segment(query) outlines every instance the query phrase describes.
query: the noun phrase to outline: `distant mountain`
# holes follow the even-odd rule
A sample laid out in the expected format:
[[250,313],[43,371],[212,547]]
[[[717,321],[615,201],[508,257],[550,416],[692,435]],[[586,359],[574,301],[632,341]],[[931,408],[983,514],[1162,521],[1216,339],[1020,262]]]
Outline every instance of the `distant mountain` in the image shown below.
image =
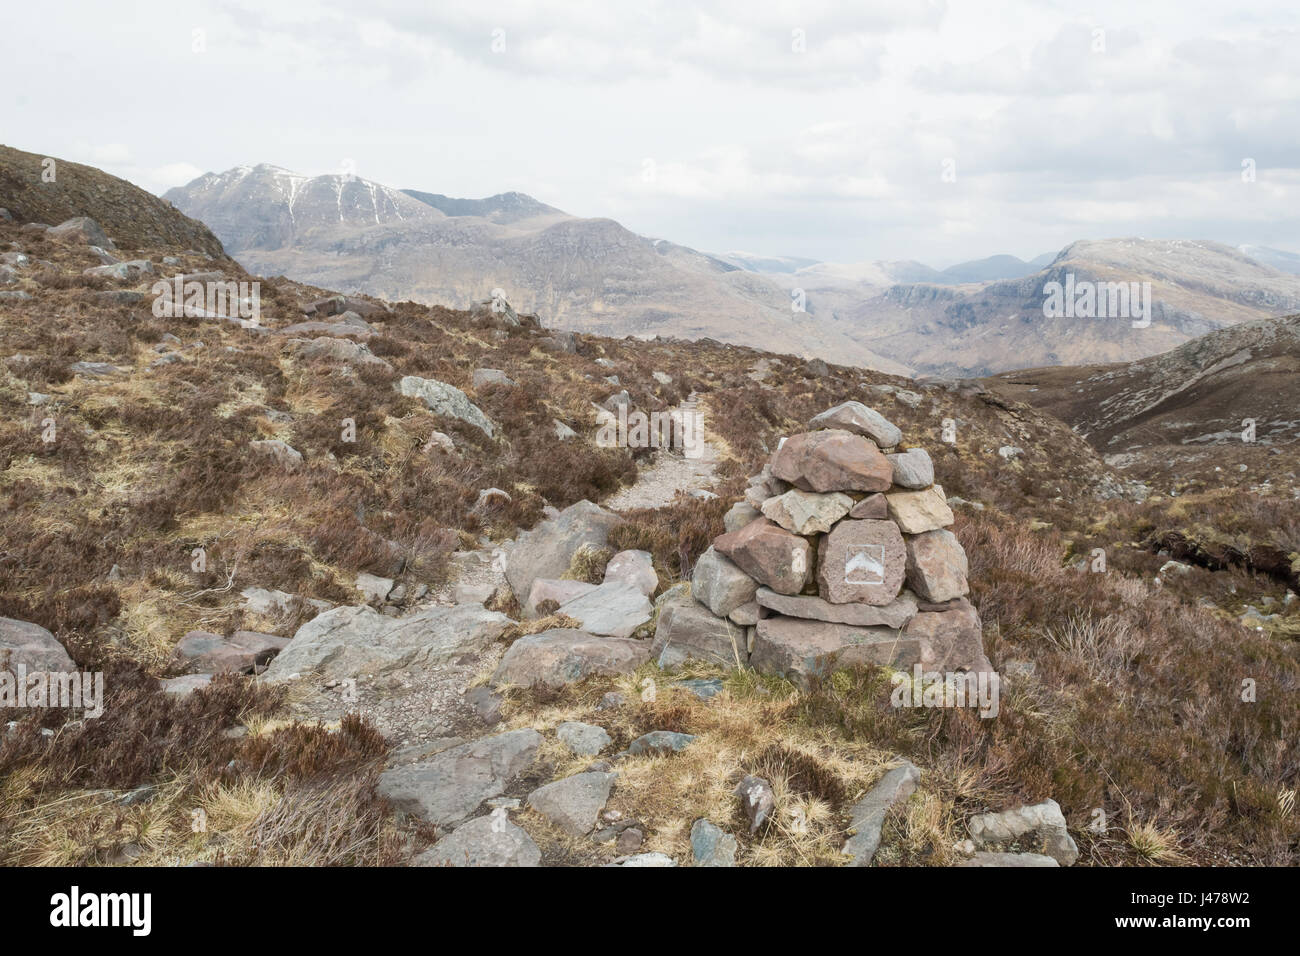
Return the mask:
[[761,273],[792,273],[801,268],[817,265],[819,260],[800,257],[780,256],[763,256],[740,252],[728,252],[717,257],[747,271]]
[[462,199],[404,188],[403,193],[441,211],[448,217],[475,217],[498,223],[509,224],[547,217],[556,218],[572,218],[566,213],[519,192],[510,192],[499,194],[483,199]]
[[881,357],[844,328],[793,310],[789,293],[767,277],[724,259],[669,242],[639,236],[612,220],[575,218],[518,192],[477,200],[452,199],[438,194],[399,190],[351,176],[304,176],[266,164],[208,174],[165,194],[179,209],[208,223],[235,257],[251,272],[289,277],[323,287],[466,309],[500,289],[518,311],[536,313],[546,325],[614,336],[710,338],[778,352],[860,365],[898,374],[910,374],[909,365]]
[[1256,245],[1243,245],[1238,248],[1243,254],[1257,262],[1280,271],[1300,276],[1300,255],[1287,251]]
[[[901,283],[840,310],[837,318],[852,325],[874,349],[929,373],[957,376],[987,375],[1012,368],[1131,361],[1163,352],[1217,328],[1300,311],[1300,278],[1260,264],[1230,247],[1209,241],[1119,239],[1078,241],[1063,249],[1047,267],[1021,279],[1000,280],[973,288]],[[1046,317],[1047,284],[1052,283],[1151,283],[1151,326],[1136,329],[1128,318]]]
[[940,275],[951,282],[958,283],[983,282],[1004,279],[1020,278],[1037,271],[1040,267],[1011,255],[1001,254],[957,264],[941,271]]

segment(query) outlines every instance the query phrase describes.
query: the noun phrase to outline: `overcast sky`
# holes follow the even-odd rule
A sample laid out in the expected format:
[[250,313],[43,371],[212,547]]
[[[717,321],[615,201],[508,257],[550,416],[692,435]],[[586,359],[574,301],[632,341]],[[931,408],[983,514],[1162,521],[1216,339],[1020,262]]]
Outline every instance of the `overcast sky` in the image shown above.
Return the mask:
[[[158,193],[208,171],[264,162],[311,174],[346,171],[390,185],[470,198],[517,189],[577,215],[612,217],[635,231],[711,251],[742,251],[843,261],[913,258],[938,266],[1004,251],[1027,258],[1081,238],[1127,236],[1199,238],[1300,249],[1300,5],[1291,0],[1242,3],[1135,2],[791,2],[710,0],[621,3],[367,0],[360,2],[45,1],[6,4],[0,36],[0,141],[17,148],[95,165]],[[1253,161],[1254,181],[1242,181],[1245,161]]]

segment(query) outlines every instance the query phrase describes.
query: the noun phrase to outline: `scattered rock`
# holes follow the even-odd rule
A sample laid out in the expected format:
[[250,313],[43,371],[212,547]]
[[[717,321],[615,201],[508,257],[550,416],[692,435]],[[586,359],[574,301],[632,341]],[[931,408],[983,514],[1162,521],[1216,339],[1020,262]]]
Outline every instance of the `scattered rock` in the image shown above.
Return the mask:
[[750,834],[755,834],[771,815],[775,804],[774,793],[770,783],[763,778],[747,774],[738,784],[734,792],[740,799],[743,811],[750,822]]
[[611,743],[611,738],[603,728],[591,724],[569,721],[560,724],[557,728],[557,736],[574,754],[589,756],[598,754]]
[[869,866],[879,846],[885,816],[892,806],[907,799],[915,790],[920,778],[920,770],[909,762],[904,761],[902,765],[889,770],[873,788],[850,808],[850,830],[853,834],[844,844],[842,852],[852,858],[851,866]]
[[526,831],[499,815],[499,811],[466,822],[420,855],[411,864],[416,866],[459,867],[535,867],[540,864],[541,852]]
[[513,685],[522,687],[541,686],[554,689],[593,675],[612,675],[632,672],[649,657],[649,642],[620,638],[600,637],[575,629],[552,629],[517,639],[505,653],[491,680],[493,686]]
[[615,842],[616,851],[624,855],[633,853],[643,845],[644,836],[641,830],[635,827],[630,827],[619,832]]
[[503,372],[496,369],[481,368],[473,371],[471,380],[472,386],[476,390],[489,386],[499,385],[510,386],[518,384]]
[[503,699],[500,695],[494,693],[487,687],[480,686],[469,689],[465,695],[466,701],[477,716],[488,726],[492,726],[500,722]]
[[734,867],[737,848],[737,839],[705,819],[700,819],[693,824],[690,835],[694,865],[709,867]]
[[1051,857],[1034,853],[1022,853],[990,852],[983,851],[975,853],[970,859],[956,865],[962,867],[1060,867],[1059,863]]
[[669,731],[657,730],[643,735],[630,743],[625,753],[629,755],[655,755],[664,756],[679,752],[687,747],[696,739],[694,735]]
[[401,394],[421,399],[429,409],[437,414],[458,419],[479,428],[489,437],[494,437],[494,426],[484,413],[458,388],[443,382],[408,375],[401,379],[398,387]]
[[533,764],[542,741],[541,735],[533,729],[522,729],[484,738],[444,751],[427,761],[387,770],[379,777],[378,792],[400,810],[420,816],[437,825],[454,825],[472,814],[486,799],[501,795],[510,784]]
[[1049,799],[1035,805],[1023,806],[999,813],[988,813],[975,816],[968,822],[968,830],[978,846],[1016,843],[1031,845],[1063,866],[1071,866],[1079,856],[1076,844],[1069,835],[1065,819],[1058,804],[1053,800]]
[[356,577],[355,587],[362,592],[367,601],[383,602],[393,589],[394,581],[390,578],[381,577],[365,572],[359,572]]
[[584,545],[600,549],[606,545],[609,531],[621,520],[616,514],[585,500],[571,505],[554,518],[541,522],[531,530],[520,534],[509,560],[506,577],[517,599],[522,603],[527,599],[533,582],[537,578],[561,579],[568,570],[574,554]]
[[88,244],[107,249],[116,249],[114,243],[94,220],[88,217],[80,216],[65,221],[57,226],[49,227],[45,232],[46,237],[57,241]]
[[296,471],[304,463],[302,454],[281,440],[277,439],[270,440],[254,440],[249,442],[249,447],[257,453],[265,456],[288,471]]
[[499,638],[512,621],[504,615],[473,604],[450,607],[431,607],[402,618],[387,618],[368,606],[334,608],[301,625],[288,645],[270,665],[264,677],[269,680],[285,680],[296,674],[340,679],[396,669],[434,666],[466,654],[479,652]]
[[617,775],[616,773],[588,772],[581,773],[546,784],[529,794],[527,802],[530,807],[544,816],[571,836],[584,836],[594,829],[599,814],[607,801]]
[[240,629],[227,638],[210,632],[192,631],[186,633],[173,649],[172,661],[200,672],[213,674],[226,672],[249,673],[268,664],[291,641],[287,638]]

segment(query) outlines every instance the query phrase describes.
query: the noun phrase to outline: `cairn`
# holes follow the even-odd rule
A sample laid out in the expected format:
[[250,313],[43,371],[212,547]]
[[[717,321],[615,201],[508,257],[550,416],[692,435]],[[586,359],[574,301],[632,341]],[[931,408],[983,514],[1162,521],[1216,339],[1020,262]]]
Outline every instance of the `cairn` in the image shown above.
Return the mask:
[[725,516],[727,532],[717,538],[695,565],[690,598],[678,594],[660,610],[654,647],[661,666],[670,667],[689,657],[745,666],[806,686],[809,678],[860,662],[909,669],[918,663],[928,671],[991,671],[983,650],[980,616],[968,599],[966,552],[949,529],[954,517],[941,487],[934,483],[933,463],[923,448],[902,449],[902,432],[876,411],[851,400],[812,418],[809,431],[784,439],[760,474],[750,479],[746,495]]

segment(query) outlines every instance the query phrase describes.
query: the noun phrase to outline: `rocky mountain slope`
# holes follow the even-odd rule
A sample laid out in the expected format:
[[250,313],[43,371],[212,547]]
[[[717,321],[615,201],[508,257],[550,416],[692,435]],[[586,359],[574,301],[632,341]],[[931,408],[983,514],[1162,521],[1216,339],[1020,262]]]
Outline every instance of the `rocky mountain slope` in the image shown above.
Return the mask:
[[501,290],[517,310],[541,315],[548,324],[580,331],[612,335],[704,337],[784,351],[794,345],[805,355],[845,360],[903,374],[907,366],[881,357],[834,326],[794,322],[788,296],[767,279],[693,250],[634,234],[610,219],[577,219],[516,192],[483,200],[456,200],[417,191],[402,192],[368,181],[339,175],[306,177],[265,165],[209,174],[165,194],[181,211],[209,223],[231,253],[252,272],[269,275],[282,274],[321,286],[465,309]]
[[[50,659],[107,675],[104,715],[89,720],[62,708],[16,709],[0,730],[0,863],[415,865],[996,865],[987,854],[1035,850],[1034,865],[1295,864],[1300,821],[1288,808],[1295,785],[1300,609],[1275,554],[1300,553],[1294,498],[1276,487],[1156,493],[1139,472],[1120,473],[1064,422],[979,382],[924,382],[715,342],[645,341],[552,331],[511,309],[463,311],[338,294],[285,279],[261,279],[262,322],[154,313],[150,288],[157,277],[253,282],[236,262],[174,244],[137,249],[129,262],[105,264],[90,221],[51,228],[0,218],[0,661]],[[896,705],[898,659],[851,650],[870,629],[904,630],[917,660],[987,662],[1006,682],[995,717],[964,707]],[[683,486],[678,497],[630,495],[675,454],[638,440],[604,443],[602,421],[696,408],[711,452],[706,487]],[[810,670],[806,641],[845,641]],[[108,209],[135,194],[105,176]],[[754,656],[729,637],[757,624]],[[1259,683],[1259,699],[1242,702],[1241,674]],[[722,608],[762,579],[753,604]]]

